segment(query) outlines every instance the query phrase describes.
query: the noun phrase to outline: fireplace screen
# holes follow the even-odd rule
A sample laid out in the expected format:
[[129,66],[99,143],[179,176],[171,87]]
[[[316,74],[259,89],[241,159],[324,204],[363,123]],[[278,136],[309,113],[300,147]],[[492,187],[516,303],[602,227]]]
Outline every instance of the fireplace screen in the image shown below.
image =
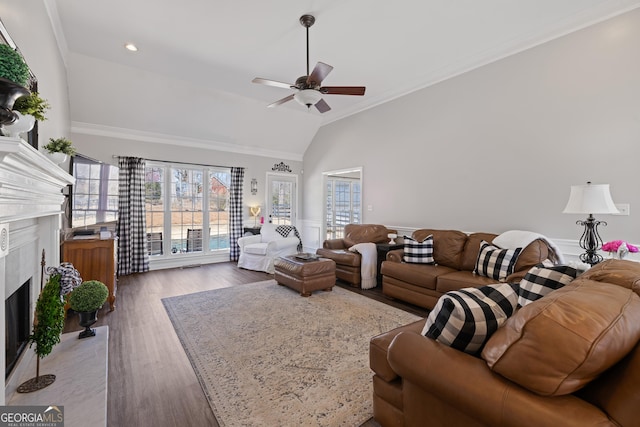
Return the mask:
[[18,359],[26,347],[28,338],[30,331],[30,317],[29,308],[31,280],[28,280],[15,292],[5,301],[5,323],[6,327],[5,336],[6,362],[5,379],[9,376]]

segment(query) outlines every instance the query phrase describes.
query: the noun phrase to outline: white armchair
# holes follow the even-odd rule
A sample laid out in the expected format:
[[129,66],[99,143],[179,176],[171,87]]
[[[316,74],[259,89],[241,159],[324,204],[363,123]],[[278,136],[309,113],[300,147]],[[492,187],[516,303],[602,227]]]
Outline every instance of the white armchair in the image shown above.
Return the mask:
[[286,238],[276,231],[276,225],[272,224],[264,224],[261,228],[259,235],[246,236],[238,239],[238,243],[240,250],[240,254],[237,266],[243,268],[258,271],[262,271],[273,274],[275,270],[274,267],[274,260],[278,257],[297,254],[297,247],[299,243],[299,239],[291,231]]

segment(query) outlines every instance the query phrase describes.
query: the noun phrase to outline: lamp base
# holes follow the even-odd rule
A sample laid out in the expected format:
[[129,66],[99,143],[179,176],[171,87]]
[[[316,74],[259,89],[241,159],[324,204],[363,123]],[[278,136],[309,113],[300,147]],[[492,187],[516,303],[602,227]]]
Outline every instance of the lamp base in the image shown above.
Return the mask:
[[586,251],[578,257],[582,262],[592,266],[604,260],[604,258],[596,252],[602,247],[602,240],[598,232],[598,226],[602,225],[606,227],[607,223],[603,221],[596,221],[592,214],[589,215],[586,221],[578,221],[575,223],[584,227],[584,231],[579,242],[580,247]]

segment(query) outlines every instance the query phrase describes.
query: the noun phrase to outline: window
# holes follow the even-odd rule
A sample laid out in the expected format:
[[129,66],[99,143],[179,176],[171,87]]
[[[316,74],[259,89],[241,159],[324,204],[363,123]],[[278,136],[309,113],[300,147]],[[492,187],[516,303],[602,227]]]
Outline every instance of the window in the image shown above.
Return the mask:
[[118,180],[119,168],[113,165],[101,163],[77,154],[73,159],[73,175],[77,180],[73,187],[72,206],[72,227],[79,227],[117,220],[118,206]]
[[351,223],[357,224],[361,222],[360,207],[361,202],[360,198],[361,194],[360,179],[340,178],[329,177],[327,180],[326,196],[326,215],[327,239],[339,238],[343,237],[344,226]]
[[219,250],[229,250],[229,215],[228,211],[229,201],[230,169],[224,168],[189,165],[172,165],[156,162],[147,162],[145,173],[146,201],[146,220],[149,256],[172,256],[190,253],[206,253]]

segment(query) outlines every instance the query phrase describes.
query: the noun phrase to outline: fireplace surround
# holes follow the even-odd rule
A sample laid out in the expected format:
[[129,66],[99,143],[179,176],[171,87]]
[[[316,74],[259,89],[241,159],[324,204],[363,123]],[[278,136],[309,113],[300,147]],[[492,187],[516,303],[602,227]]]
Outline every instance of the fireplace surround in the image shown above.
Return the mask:
[[[41,254],[45,250],[47,266],[59,265],[60,259],[60,241],[62,206],[64,200],[63,189],[74,182],[73,177],[52,162],[43,154],[19,138],[0,137],[0,292],[5,300],[26,282],[30,283],[29,299],[30,329],[36,302],[39,294],[41,276]],[[0,304],[0,320],[3,324],[0,330],[0,341],[5,347],[6,321],[5,304]],[[0,361],[5,367],[5,348],[0,353]],[[0,405],[5,405],[5,392],[0,397]],[[18,359],[16,367],[22,360]],[[7,377],[5,385],[10,381]]]

